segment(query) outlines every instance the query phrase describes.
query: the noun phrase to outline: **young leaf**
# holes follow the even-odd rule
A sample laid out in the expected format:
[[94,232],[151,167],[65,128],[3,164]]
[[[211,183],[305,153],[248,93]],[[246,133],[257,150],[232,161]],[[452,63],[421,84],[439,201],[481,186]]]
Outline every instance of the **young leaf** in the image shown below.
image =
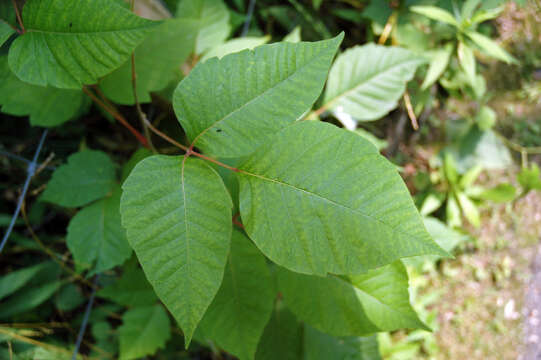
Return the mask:
[[39,272],[47,268],[50,262],[43,262],[43,263],[28,267],[23,268],[19,270],[13,271],[9,273],[4,276],[0,277],[0,299],[10,295],[22,287],[26,284]]
[[33,85],[22,81],[13,74],[8,66],[8,61],[6,56],[0,56],[0,100],[1,112],[17,116],[29,116],[31,125],[49,127],[59,125],[79,115],[81,111],[87,103],[86,96],[81,90],[72,90],[52,88]]
[[153,27],[159,23],[138,17],[120,6],[116,2],[108,0],[28,0],[24,6],[22,15],[27,33],[16,39],[10,47],[9,56],[9,66],[22,81],[37,85],[73,89],[80,89],[83,85],[96,83],[98,78],[112,71],[123,63]]
[[119,188],[114,191],[112,196],[100,200],[80,210],[71,220],[67,229],[67,235],[66,239],[67,245],[73,255],[76,265],[86,269],[91,269],[90,274],[99,273],[110,269],[125,262],[130,256],[132,251],[127,241],[125,231],[121,224],[119,209],[120,203],[120,190]]
[[303,342],[303,325],[297,320],[295,316],[283,303],[283,301],[279,301],[264,331],[258,346],[255,360],[273,360],[277,359],[284,360],[298,360],[302,359]]
[[0,20],[0,47],[9,39],[11,35],[15,33],[15,30],[7,23],[1,19]]
[[229,12],[226,6],[222,0],[181,0],[177,7],[176,17],[193,21],[197,27],[197,31],[195,43],[195,54],[202,54],[207,50],[223,43],[228,36],[231,29],[229,22]]
[[210,59],[195,67],[188,76],[179,85],[175,91],[173,101],[175,112],[190,141],[202,150],[214,156],[231,157],[239,157],[249,154],[262,142],[284,127],[296,120],[312,105],[319,95],[324,84],[330,64],[343,37],[343,33],[334,39],[311,43],[279,43],[260,46],[253,51],[247,50],[218,59]]
[[473,50],[464,43],[459,41],[457,50],[458,56],[459,61],[462,68],[466,74],[470,83],[474,86],[476,79],[476,63],[474,55]]
[[304,329],[304,360],[340,360],[344,359],[353,360],[381,360],[376,336],[366,337],[334,337],[319,331],[305,324]]
[[481,227],[480,226],[480,215],[476,205],[462,192],[457,192],[457,198],[461,209],[464,215],[470,224],[477,228]]
[[239,166],[240,200],[240,212],[247,233],[265,255],[278,264],[294,271],[310,274],[324,275],[328,273],[347,274],[357,273],[388,264],[403,257],[425,254],[447,255],[433,241],[427,232],[406,188],[395,167],[384,158],[370,142],[355,134],[337,128],[327,123],[304,121],[287,127],[260,148],[244,163]]
[[430,64],[425,78],[420,89],[424,90],[428,88],[437,81],[446,69],[453,51],[453,46],[449,44],[450,45],[445,46],[443,50],[436,51],[430,62]]
[[427,329],[425,325],[419,320],[409,301],[407,272],[403,264],[399,261],[360,275],[346,276],[329,275],[325,277],[299,274],[282,268],[278,269],[278,278],[279,288],[287,305],[300,320],[304,321],[322,332],[335,336],[364,336],[383,331],[390,331],[403,328],[418,328]]
[[[193,21],[189,21],[182,19],[168,19],[163,23],[154,29],[146,39],[139,45],[135,51],[136,80],[138,99],[142,103],[151,101],[150,93],[161,90],[167,86],[175,77],[175,72],[186,59],[193,50],[195,35],[197,29]],[[113,101],[122,104],[134,104],[132,81],[132,64],[130,59],[119,68],[108,75],[100,81],[100,87],[106,96]]]
[[516,188],[512,185],[508,183],[502,183],[490,189],[488,189],[479,194],[479,198],[485,200],[490,200],[495,202],[502,203],[511,201],[515,198],[516,194]]
[[136,261],[128,261],[124,267],[124,272],[118,281],[96,292],[98,296],[112,301],[124,306],[133,307],[151,305],[157,302],[157,297],[152,287],[147,280],[142,270],[138,268]]
[[270,36],[265,36],[263,37],[245,37],[233,39],[226,42],[211,49],[202,57],[200,61],[202,62],[213,57],[218,57],[219,59],[229,54],[239,52],[246,49],[252,49],[256,47],[267,43],[271,39]]
[[156,155],[139,162],[123,185],[121,204],[122,225],[127,229],[128,240],[135,251],[146,275],[159,297],[176,319],[184,332],[187,347],[195,329],[213,299],[221,284],[228,254],[232,228],[231,199],[219,175],[202,161],[182,156],[166,156]]
[[61,206],[70,207],[77,207],[82,206],[103,197],[113,190],[115,183],[115,167],[113,163],[107,155],[101,151],[85,150],[74,154],[69,157],[67,164],[63,165],[56,169],[41,198],[42,201],[50,202]]
[[445,10],[441,8],[434,6],[411,6],[409,9],[414,12],[425,16],[429,18],[434,20],[439,21],[458,27],[459,25],[455,18],[452,14]]
[[518,61],[497,44],[496,42],[485,36],[477,32],[469,31],[465,34],[488,55],[497,59],[505,62],[511,64],[518,64]]
[[170,331],[170,323],[168,315],[161,305],[153,305],[155,306],[137,307],[129,310],[123,315],[122,320],[123,324],[118,328],[120,347],[120,360],[128,360],[140,358],[154,354],[159,348],[163,348],[171,336]]
[[387,47],[371,44],[361,46],[357,46],[349,49],[339,56],[331,68],[323,102],[326,108],[333,111],[339,111],[347,113],[357,120],[364,121],[376,120],[397,106],[397,102],[404,92],[406,84],[413,76],[418,65],[424,63],[425,59],[405,49],[397,47]]
[[237,230],[233,230],[230,255],[221,287],[202,320],[197,330],[203,338],[211,340],[228,352],[236,356],[241,360],[248,360],[254,358],[260,338],[271,315],[274,303],[275,288],[265,258],[246,236]]
[[540,170],[536,163],[532,163],[530,167],[523,167],[520,172],[517,176],[518,183],[523,187],[524,192],[527,192],[531,190],[541,190],[541,183]]

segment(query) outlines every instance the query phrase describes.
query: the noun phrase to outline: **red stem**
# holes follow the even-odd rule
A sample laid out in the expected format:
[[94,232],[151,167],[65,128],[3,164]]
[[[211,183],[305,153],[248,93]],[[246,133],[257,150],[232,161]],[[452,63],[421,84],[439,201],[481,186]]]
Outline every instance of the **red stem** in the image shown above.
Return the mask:
[[26,31],[23,23],[22,18],[15,0],[12,0],[12,2],[16,16],[18,22],[21,28],[21,32],[23,35]]

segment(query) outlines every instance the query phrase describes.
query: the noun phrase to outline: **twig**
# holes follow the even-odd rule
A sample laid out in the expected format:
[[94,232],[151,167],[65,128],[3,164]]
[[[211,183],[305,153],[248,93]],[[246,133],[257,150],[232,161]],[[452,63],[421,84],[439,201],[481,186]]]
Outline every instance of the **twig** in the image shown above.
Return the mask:
[[403,96],[404,101],[407,111],[409,117],[413,128],[414,130],[418,130],[419,128],[416,115],[415,114],[408,91],[406,91]]
[[19,214],[31,180],[36,170],[37,161],[40,153],[48,131],[46,128],[42,134],[40,141],[34,155],[32,162],[28,165],[27,170],[27,176],[23,188],[22,192],[18,200],[17,206],[15,211],[13,215],[7,230],[0,244],[0,253],[1,253],[12,231]]
[[21,15],[18,8],[17,3],[16,5],[16,0],[12,0],[12,2],[16,16],[18,22],[20,27],[21,27],[21,33],[23,34],[26,32]]
[[45,343],[35,340],[31,338],[20,335],[14,332],[13,332],[0,328],[0,334],[3,334],[8,336],[19,341],[30,344],[47,349],[51,351],[58,352],[66,354],[70,354],[70,352],[66,349]]
[[[4,155],[4,156],[18,160],[26,163],[30,165],[31,161],[23,157],[16,154],[14,154],[4,150],[0,150],[0,155]],[[36,170],[36,174],[39,173],[39,169],[43,169],[44,168],[50,170],[54,170],[57,168],[54,166],[47,166],[47,164],[45,164],[49,161],[45,160],[39,167],[37,172]]]
[[131,132],[138,140],[144,147],[149,148],[148,142],[145,137],[129,124],[125,118],[115,109],[108,106],[87,88],[83,86],[83,91],[100,107],[107,112],[117,120]]
[[397,18],[397,14],[398,13],[394,12],[389,17],[387,22],[378,41],[378,44],[381,45],[385,44],[388,38],[391,33]]
[[248,33],[252,18],[255,7],[256,0],[250,0],[250,1],[247,12],[246,17],[241,34],[241,37],[245,37]]
[[92,308],[94,300],[97,287],[97,283],[99,279],[99,274],[94,277],[94,286],[88,303],[86,307],[84,317],[81,325],[72,356],[72,360],[76,360],[79,349],[85,333],[89,318]]

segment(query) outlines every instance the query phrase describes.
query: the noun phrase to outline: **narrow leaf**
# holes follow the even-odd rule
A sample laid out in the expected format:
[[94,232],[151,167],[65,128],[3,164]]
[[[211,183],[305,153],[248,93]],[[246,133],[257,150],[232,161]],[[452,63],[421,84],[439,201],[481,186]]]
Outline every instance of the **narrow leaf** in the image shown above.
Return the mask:
[[410,10],[414,12],[425,16],[431,19],[453,25],[453,26],[458,27],[459,25],[453,15],[447,11],[441,8],[434,6],[410,6]]
[[458,56],[459,61],[462,68],[466,74],[469,81],[472,86],[474,86],[476,81],[476,63],[474,55],[473,50],[464,43],[463,42],[459,42],[457,50]]
[[330,72],[328,82],[323,101],[324,107],[335,112],[344,112],[361,121],[369,121],[378,119],[397,106],[397,102],[404,92],[406,84],[413,76],[418,65],[424,63],[425,59],[405,49],[397,47],[387,47],[371,44],[361,46],[357,46],[349,49],[340,55],[335,62]]
[[122,320],[123,324],[119,327],[118,332],[120,347],[120,360],[128,360],[140,358],[154,354],[159,348],[163,348],[171,336],[170,331],[170,322],[166,312],[161,305],[153,305],[155,306],[137,307],[129,310],[123,315]]
[[85,150],[74,154],[69,157],[67,164],[63,165],[56,169],[43,194],[41,200],[67,207],[77,207],[82,206],[103,197],[113,190],[115,183],[115,168],[113,163],[106,154],[100,151],[89,150]]
[[37,286],[24,288],[23,290],[18,292],[4,301],[2,301],[2,305],[0,308],[0,319],[4,319],[16,315],[23,313],[40,305],[51,297],[60,287],[62,283],[61,281],[55,281]]
[[47,268],[48,262],[43,263],[39,264],[11,272],[0,278],[0,299],[10,295],[22,287],[26,284],[39,272]]
[[10,48],[9,55],[9,64],[14,73],[22,80],[32,84],[44,86],[48,85],[61,88],[78,89],[84,85],[96,83],[98,78],[112,71],[123,63],[153,27],[159,23],[138,17],[119,5],[115,1],[105,0],[80,0],[76,1],[60,0],[28,0],[24,6],[22,15],[27,32],[15,40]]
[[76,265],[86,269],[91,269],[90,274],[101,273],[125,262],[130,256],[132,251],[127,241],[125,231],[121,224],[119,208],[120,204],[120,187],[114,191],[112,196],[100,200],[84,208],[75,215],[71,220],[67,229],[67,235],[66,239],[67,245],[73,255]]
[[213,299],[221,284],[229,250],[232,225],[231,212],[232,203],[228,193],[219,175],[206,164],[198,160],[181,156],[158,156],[149,157],[138,163],[124,184],[121,205],[122,224],[127,230],[128,240],[134,249],[146,275],[158,295],[181,326],[188,346],[195,329]]
[[198,330],[203,338],[212,340],[216,344],[241,360],[253,359],[261,336],[273,310],[275,290],[272,279],[264,257],[245,235],[236,229],[232,235],[231,250],[222,285],[213,302],[209,307],[199,326]]
[[421,87],[422,91],[428,88],[438,80],[443,73],[447,67],[453,50],[453,46],[447,46],[442,50],[438,50],[432,58],[426,75]]
[[372,270],[364,274],[351,276],[342,276],[330,275],[323,277],[299,274],[282,268],[278,269],[278,276],[279,288],[287,305],[300,320],[304,321],[320,331],[335,336],[363,336],[382,331],[391,331],[403,328],[418,328],[427,329],[425,325],[419,320],[409,301],[407,272],[403,264],[399,261],[392,264]]
[[497,43],[491,39],[477,32],[470,31],[465,34],[488,55],[504,62],[518,64],[518,60],[517,60],[503,49]]
[[298,272],[323,275],[328,273],[343,274],[357,273],[387,264],[403,257],[425,254],[447,255],[433,241],[426,231],[407,189],[394,166],[385,159],[370,142],[353,133],[342,130],[326,123],[305,121],[289,126],[260,148],[244,163],[239,166],[240,200],[240,212],[247,233],[265,255],[278,264]]
[[247,50],[218,59],[210,59],[199,65],[180,83],[175,92],[173,102],[175,112],[190,141],[200,149],[215,156],[230,157],[239,157],[251,153],[256,147],[275,133],[297,119],[312,106],[322,90],[330,64],[343,37],[343,33],[334,39],[311,43],[279,43],[257,47],[254,51]]

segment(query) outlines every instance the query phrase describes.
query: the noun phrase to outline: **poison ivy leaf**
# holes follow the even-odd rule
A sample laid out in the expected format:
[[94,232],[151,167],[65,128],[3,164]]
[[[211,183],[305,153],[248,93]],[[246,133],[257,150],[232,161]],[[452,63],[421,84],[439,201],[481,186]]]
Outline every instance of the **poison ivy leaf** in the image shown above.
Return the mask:
[[135,359],[154,354],[159,348],[163,348],[171,336],[170,331],[170,323],[168,315],[161,305],[153,305],[155,306],[137,307],[129,310],[123,315],[122,320],[123,324],[118,329],[120,348],[120,360],[126,360]]
[[211,340],[220,347],[242,360],[254,359],[260,338],[271,315],[274,303],[275,289],[264,257],[245,235],[235,229],[232,236],[230,255],[221,287],[200,323],[198,330],[203,338]]
[[485,36],[477,32],[470,31],[465,34],[488,55],[504,62],[518,64],[518,61],[512,56],[500,47],[496,42]]
[[285,307],[282,301],[279,301],[264,331],[258,346],[255,358],[257,360],[273,360],[277,359],[284,360],[300,360],[302,357],[303,343],[303,325],[299,322],[291,311]]
[[384,115],[397,106],[397,102],[404,92],[408,81],[412,79],[416,69],[420,64],[424,63],[425,59],[405,49],[397,47],[388,47],[371,44],[351,48],[339,55],[331,69],[323,101],[324,107],[332,111],[339,111],[347,113],[357,120],[364,121],[369,121],[377,119]]
[[133,307],[149,305],[153,305],[157,300],[156,294],[147,280],[142,270],[138,268],[136,261],[129,261],[124,267],[124,271],[119,280],[97,292],[98,296],[105,298],[124,306]]
[[346,276],[329,275],[325,277],[299,274],[282,268],[278,269],[278,278],[279,288],[287,305],[300,320],[304,321],[320,331],[335,336],[363,336],[382,331],[389,331],[405,328],[418,328],[427,329],[425,325],[419,320],[409,301],[407,272],[403,264],[399,261],[360,275]]
[[266,36],[262,37],[245,37],[233,39],[226,42],[211,49],[202,57],[200,61],[202,62],[213,57],[221,58],[229,54],[238,52],[247,49],[252,49],[258,46],[265,44],[270,40],[270,36]]
[[43,194],[41,200],[62,206],[69,207],[77,207],[82,206],[103,197],[113,190],[115,183],[115,167],[113,163],[107,155],[101,151],[85,150],[74,154],[69,157],[67,164],[63,165],[56,169]]
[[375,336],[367,337],[334,337],[321,332],[305,324],[304,331],[304,360],[382,360],[379,352],[377,339]]
[[194,21],[198,29],[195,42],[195,50],[196,54],[202,54],[207,50],[223,43],[228,36],[231,29],[229,22],[230,13],[222,0],[181,0],[177,7],[176,17]]
[[22,81],[37,85],[73,89],[80,89],[83,85],[96,83],[99,77],[106,75],[126,61],[136,47],[154,26],[160,23],[138,17],[120,6],[116,2],[107,0],[80,0],[75,2],[62,0],[28,0],[23,9],[24,24],[27,31],[12,43],[9,53],[9,66]]
[[[150,93],[162,90],[176,77],[176,73],[193,49],[197,28],[193,21],[189,21],[182,19],[168,19],[163,23],[154,29],[146,39],[135,49],[135,63],[138,100],[143,103],[151,101]],[[132,64],[130,59],[119,68],[108,75],[100,81],[100,87],[108,98],[117,103],[130,105],[135,103],[132,84]]]
[[24,288],[23,290],[16,293],[2,302],[2,306],[0,308],[0,319],[4,319],[30,310],[40,305],[52,296],[60,287],[62,283],[61,281],[54,281],[42,285]]
[[244,163],[239,166],[240,200],[240,212],[247,233],[265,255],[278,264],[298,272],[322,275],[329,273],[342,274],[353,274],[388,264],[402,257],[426,254],[447,255],[433,241],[426,231],[408,191],[393,165],[384,158],[370,142],[355,134],[337,128],[327,123],[304,121],[287,127],[259,149]]
[[114,190],[113,195],[100,200],[80,210],[71,220],[67,229],[67,236],[66,241],[69,249],[73,255],[76,265],[86,269],[91,269],[90,274],[99,273],[110,269],[125,262],[130,256],[132,251],[126,237],[125,231],[121,224],[119,208],[120,204],[120,188]]
[[129,175],[133,169],[137,164],[138,163],[145,158],[150,156],[153,155],[152,151],[146,148],[142,147],[132,154],[130,158],[124,165],[122,169],[121,182],[121,183],[125,181],[125,180]]
[[9,69],[6,55],[0,58],[0,101],[1,111],[8,114],[18,116],[29,116],[31,125],[48,127],[59,125],[79,115],[81,111],[88,103],[87,98],[81,90],[69,90],[38,86],[26,83],[18,79]]
[[447,11],[441,8],[434,6],[411,6],[409,9],[414,12],[425,16],[431,19],[453,25],[457,28],[459,25],[453,15]]
[[32,266],[23,268],[19,270],[13,271],[9,273],[4,276],[0,277],[0,299],[4,298],[10,295],[24,286],[33,278],[34,278],[37,273],[46,269],[50,262],[45,262]]
[[430,62],[430,64],[426,75],[421,87],[422,91],[428,88],[438,80],[443,73],[447,67],[453,50],[453,45],[448,45],[442,50],[436,51]]
[[254,148],[274,133],[297,119],[312,105],[319,95],[324,84],[329,66],[343,37],[343,33],[334,39],[312,43],[279,43],[260,46],[253,51],[247,50],[218,59],[210,59],[194,68],[189,75],[179,85],[175,91],[173,103],[176,114],[189,139],[199,148],[212,155],[226,157],[240,157],[253,152]]
[[177,320],[184,332],[187,347],[195,329],[213,299],[221,284],[227,259],[232,228],[231,215],[232,200],[218,174],[207,165],[198,160],[180,156],[174,157],[157,155],[147,158],[138,163],[124,184],[121,204],[122,224],[127,230],[128,240],[135,251],[149,281],[153,286],[157,294]]

